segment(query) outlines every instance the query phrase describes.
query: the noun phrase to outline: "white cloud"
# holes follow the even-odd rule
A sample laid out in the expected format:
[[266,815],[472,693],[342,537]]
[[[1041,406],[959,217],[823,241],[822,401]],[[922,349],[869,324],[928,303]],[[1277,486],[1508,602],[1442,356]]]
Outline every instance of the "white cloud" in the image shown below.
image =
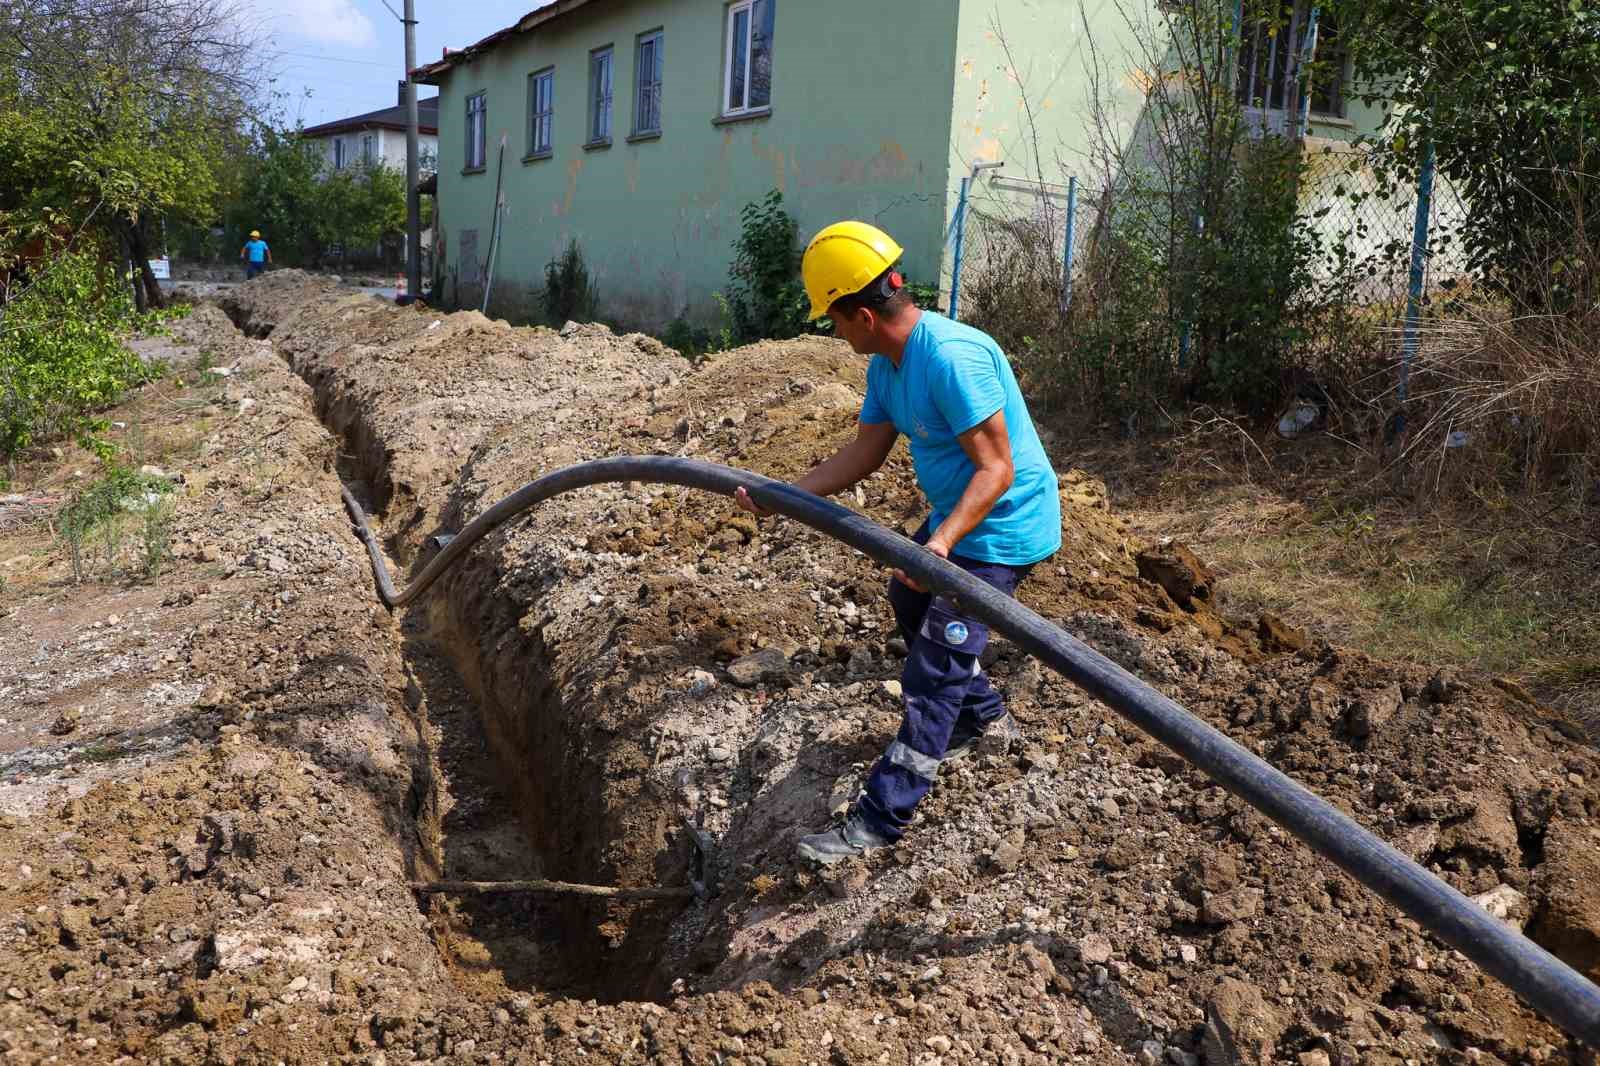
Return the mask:
[[377,44],[376,29],[367,15],[357,8],[353,0],[269,0],[257,8],[267,19],[272,31],[322,44],[366,48]]

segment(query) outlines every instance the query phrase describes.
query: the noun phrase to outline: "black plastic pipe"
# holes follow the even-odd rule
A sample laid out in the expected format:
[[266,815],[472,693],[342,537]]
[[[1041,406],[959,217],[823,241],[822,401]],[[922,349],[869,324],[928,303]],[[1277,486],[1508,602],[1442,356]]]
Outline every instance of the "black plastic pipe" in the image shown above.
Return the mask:
[[368,548],[382,601],[393,608],[413,602],[479,540],[502,523],[549,498],[588,485],[616,482],[669,483],[729,495],[742,486],[758,505],[797,520],[843,542],[886,565],[896,567],[942,595],[957,598],[963,610],[985,622],[1144,730],[1465,955],[1543,1014],[1594,1049],[1600,1049],[1600,988],[1292,779],[1052,623],[968,573],[859,514],[783,482],[717,464],[674,457],[642,456],[602,459],[569,466],[532,481],[481,514],[446,545],[403,592],[395,591],[378,544],[358,503],[346,489],[343,498]]

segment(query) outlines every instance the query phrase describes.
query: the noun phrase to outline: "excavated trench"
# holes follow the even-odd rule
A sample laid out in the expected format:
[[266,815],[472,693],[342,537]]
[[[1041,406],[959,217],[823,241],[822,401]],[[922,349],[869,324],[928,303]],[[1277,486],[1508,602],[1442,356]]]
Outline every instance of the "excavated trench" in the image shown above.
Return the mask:
[[[681,817],[701,813],[720,842],[726,890],[714,905],[604,906],[566,901],[432,897],[425,907],[456,978],[598,1000],[661,998],[679,976],[692,993],[770,985],[783,992],[858,990],[868,1019],[886,1011],[878,984],[903,966],[906,993],[937,958],[956,1000],[1001,983],[1012,937],[1026,937],[1051,957],[1059,1000],[1019,992],[1018,1008],[1054,1011],[1053,1020],[1001,1026],[1041,1055],[1094,1050],[1100,1033],[1131,1049],[1146,1034],[1197,1051],[1194,1011],[1244,1009],[1213,986],[1225,976],[1277,991],[1276,1013],[1302,1015],[1300,1004],[1359,1003],[1337,1026],[1344,1047],[1381,1046],[1422,1023],[1511,1060],[1554,1035],[1478,972],[1456,961],[1180,762],[1145,743],[1065,683],[1022,661],[997,661],[1030,747],[985,757],[935,790],[916,840],[879,863],[821,880],[793,866],[791,834],[822,819],[894,728],[893,661],[874,568],[792,530],[758,530],[720,504],[636,486],[588,489],[498,528],[402,618],[403,652],[439,770],[434,788],[443,876],[488,880],[535,876],[620,887],[685,883],[690,852]],[[859,405],[859,373],[828,348],[752,352],[677,378],[681,361],[605,330],[513,330],[475,315],[404,312],[285,277],[247,288],[229,317],[274,348],[312,389],[317,414],[349,452],[340,474],[374,512],[403,584],[431,558],[430,535],[455,530],[534,476],[601,454],[700,455],[789,478],[848,431]],[[1092,493],[1073,503],[1063,566],[1042,570],[1023,598],[1349,810],[1466,893],[1508,899],[1533,934],[1588,970],[1595,956],[1566,943],[1593,928],[1593,761],[1483,684],[1468,684],[1337,650],[1237,629],[1144,572],[1147,560]],[[857,503],[886,526],[921,518],[901,468],[866,486]],[[771,647],[783,653],[786,675],[746,688],[707,667]],[[1419,1027],[1410,1058],[1439,1062],[1441,1044]],[[1277,1040],[1282,1053],[1306,1050],[1292,1032]],[[1146,855],[1123,844],[1134,837],[1161,842]],[[1112,956],[1109,983],[1087,956]],[[677,996],[688,1011],[714,997]]]
[[[693,854],[691,836],[675,823],[669,805],[641,787],[644,753],[608,727],[589,721],[563,698],[541,625],[496,591],[494,562],[486,554],[468,560],[421,603],[400,613],[401,657],[408,675],[408,702],[433,746],[432,795],[418,798],[418,828],[443,880],[500,881],[540,878],[597,885],[685,885]],[[486,986],[489,996],[507,988],[610,1002],[662,998],[671,982],[658,967],[671,924],[685,905],[677,900],[625,903],[515,894],[422,896],[440,952],[459,975]],[[363,398],[342,387],[334,370],[289,360],[290,366],[311,386],[319,419],[342,442],[338,474],[372,519],[397,576],[413,575],[433,556],[435,534],[451,532],[427,507],[425,488],[396,475],[393,450],[370,419]],[[269,339],[274,326],[235,305],[223,308],[247,335]],[[457,471],[440,469],[440,484],[452,484]],[[453,491],[446,511],[462,505]]]

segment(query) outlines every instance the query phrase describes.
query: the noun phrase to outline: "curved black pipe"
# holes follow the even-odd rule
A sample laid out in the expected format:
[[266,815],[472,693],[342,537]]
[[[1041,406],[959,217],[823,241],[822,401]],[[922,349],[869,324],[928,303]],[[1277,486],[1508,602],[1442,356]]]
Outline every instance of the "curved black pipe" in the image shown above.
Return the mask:
[[1600,989],[1313,793],[1055,625],[966,572],[866,518],[832,502],[773,479],[716,464],[682,458],[647,456],[596,460],[563,468],[529,483],[481,514],[439,553],[403,592],[396,592],[360,506],[346,489],[344,499],[369,551],[382,600],[391,607],[411,603],[490,530],[548,498],[590,484],[633,481],[676,484],[728,495],[743,486],[757,504],[795,519],[845,543],[884,564],[897,567],[943,595],[957,598],[963,609],[999,631],[1176,752],[1472,960],[1554,1022],[1595,1049],[1600,1049]]

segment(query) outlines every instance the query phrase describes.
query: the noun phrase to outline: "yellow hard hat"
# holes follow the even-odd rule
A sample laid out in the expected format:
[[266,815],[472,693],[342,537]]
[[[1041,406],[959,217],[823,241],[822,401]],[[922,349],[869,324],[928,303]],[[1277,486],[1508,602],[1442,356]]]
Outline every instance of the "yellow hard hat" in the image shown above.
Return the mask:
[[261,235],[259,230],[252,230],[249,234],[251,238],[259,238]]
[[833,303],[842,297],[859,292],[896,263],[903,254],[903,248],[886,233],[874,226],[860,221],[842,221],[826,227],[814,237],[805,251],[802,263],[803,282],[811,303],[810,318],[814,320],[824,317]]

